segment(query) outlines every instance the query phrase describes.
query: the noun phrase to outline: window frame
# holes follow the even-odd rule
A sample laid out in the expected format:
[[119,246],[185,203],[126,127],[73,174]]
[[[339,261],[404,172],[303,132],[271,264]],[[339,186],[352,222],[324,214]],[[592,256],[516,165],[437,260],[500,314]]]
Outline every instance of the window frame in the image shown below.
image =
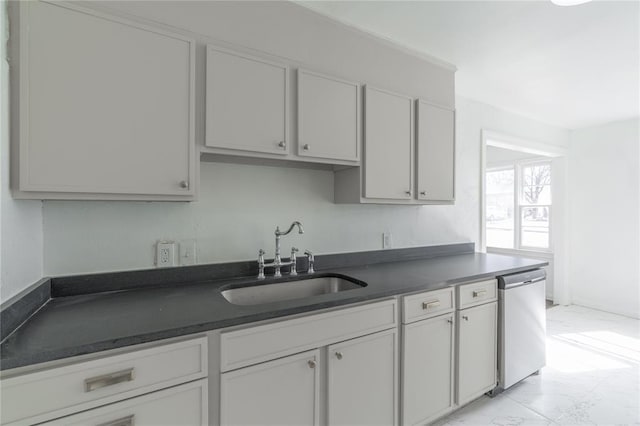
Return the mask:
[[[491,246],[485,243],[487,248],[503,250],[519,250],[535,252],[548,253],[553,252],[552,223],[552,219],[553,197],[550,204],[526,204],[522,202],[524,198],[524,177],[523,172],[524,168],[541,164],[548,165],[550,170],[550,181],[549,186],[552,194],[553,176],[553,163],[551,158],[533,158],[529,159],[497,163],[491,167],[486,166],[484,179],[486,180],[487,173],[512,169],[514,170],[514,189],[513,194],[514,218],[513,247],[508,248]],[[547,207],[549,220],[548,231],[548,247],[545,248],[525,245],[522,245],[522,232],[523,234],[522,219],[523,209],[531,207]],[[485,201],[484,223],[485,231],[488,229],[487,224],[486,212],[487,206]],[[483,197],[487,199],[487,189],[485,184]]]

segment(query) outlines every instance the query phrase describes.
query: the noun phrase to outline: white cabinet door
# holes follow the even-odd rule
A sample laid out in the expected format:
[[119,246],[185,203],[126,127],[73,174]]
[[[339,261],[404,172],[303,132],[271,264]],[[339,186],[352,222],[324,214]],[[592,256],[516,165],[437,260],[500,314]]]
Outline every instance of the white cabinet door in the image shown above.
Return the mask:
[[288,70],[287,66],[262,59],[209,45],[207,49],[206,90],[206,147],[221,148],[283,155],[287,154]]
[[310,157],[352,161],[359,161],[359,84],[308,71],[299,69],[297,74],[298,82],[298,155]]
[[496,386],[497,358],[497,301],[458,311],[458,344],[457,395],[456,402],[460,405],[465,404],[492,389]]
[[203,426],[208,425],[207,392],[207,379],[197,381],[130,399],[48,422],[42,425],[77,425],[130,426],[173,426],[177,425],[190,426]]
[[221,374],[221,391],[220,422],[221,426],[232,425],[293,425],[298,426],[319,424],[319,350],[313,350]]
[[416,146],[417,166],[417,199],[427,201],[454,201],[454,111],[436,106],[420,100],[416,102],[417,110],[417,142]]
[[454,323],[454,314],[453,313],[409,324],[403,326],[402,377],[402,424],[407,426],[425,424],[445,414],[453,409]]
[[367,86],[365,90],[364,181],[364,198],[371,198],[397,200],[412,200],[413,180],[413,107],[414,103],[412,98],[377,89]]
[[17,4],[19,34],[12,36],[15,47],[13,83],[17,96],[14,106],[14,157],[13,186],[18,198],[82,198],[105,199],[121,198],[136,199],[178,199],[194,195],[194,110],[195,40],[73,6],[30,1]]
[[327,407],[328,425],[397,425],[397,393],[396,330],[392,329],[329,346],[328,351],[328,398]]

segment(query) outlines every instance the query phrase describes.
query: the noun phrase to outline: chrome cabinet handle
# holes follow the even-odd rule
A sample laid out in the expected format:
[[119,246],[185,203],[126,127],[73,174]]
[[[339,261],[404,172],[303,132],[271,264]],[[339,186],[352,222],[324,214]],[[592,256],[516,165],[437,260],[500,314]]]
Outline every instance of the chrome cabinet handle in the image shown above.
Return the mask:
[[304,144],[303,146],[303,150],[308,151],[310,149],[310,145],[308,144]]
[[315,369],[313,368],[315,368],[317,364],[316,361],[312,360],[309,360],[308,363],[309,368]]
[[472,295],[473,295],[474,298],[484,296],[486,294],[486,290],[481,290],[477,291],[473,291]]
[[466,321],[470,320],[469,319],[468,316],[462,316],[462,318]]
[[90,392],[102,388],[125,382],[134,381],[134,368],[124,370],[91,378],[85,379],[84,384],[85,392]]
[[411,191],[410,190],[406,190],[408,191],[405,191],[406,196],[407,195],[411,195]]
[[420,191],[420,195],[425,196],[426,196],[426,191]]
[[431,301],[422,303],[422,309],[425,310],[426,310],[440,306],[440,301],[438,300],[433,300]]
[[189,187],[189,182],[187,181],[181,181],[179,185],[180,185],[181,188],[188,189]]
[[447,321],[449,324],[453,324],[453,320],[451,319],[447,319]]
[[280,141],[278,144],[278,146],[284,149],[286,149],[286,141]]
[[338,360],[341,360],[343,358],[343,354],[340,352],[335,352],[335,355]]
[[97,426],[133,426],[134,424],[134,415],[128,415],[130,416],[123,417],[121,418],[96,425]]

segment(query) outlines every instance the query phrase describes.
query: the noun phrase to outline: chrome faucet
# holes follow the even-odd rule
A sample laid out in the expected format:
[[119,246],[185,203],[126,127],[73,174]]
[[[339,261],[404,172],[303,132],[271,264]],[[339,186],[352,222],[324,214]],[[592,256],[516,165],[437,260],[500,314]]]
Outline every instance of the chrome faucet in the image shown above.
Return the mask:
[[280,231],[279,226],[276,227],[275,234],[275,256],[273,262],[266,264],[264,261],[264,250],[260,249],[258,256],[258,262],[259,268],[258,279],[265,279],[264,268],[267,267],[273,266],[275,270],[274,277],[278,278],[282,276],[281,271],[281,267],[291,265],[290,275],[297,276],[296,261],[296,254],[299,250],[293,246],[291,250],[290,260],[287,262],[282,262],[281,256],[280,237],[288,235],[297,225],[299,234],[304,234],[303,225],[298,221],[294,221],[291,225],[288,230],[284,232]]

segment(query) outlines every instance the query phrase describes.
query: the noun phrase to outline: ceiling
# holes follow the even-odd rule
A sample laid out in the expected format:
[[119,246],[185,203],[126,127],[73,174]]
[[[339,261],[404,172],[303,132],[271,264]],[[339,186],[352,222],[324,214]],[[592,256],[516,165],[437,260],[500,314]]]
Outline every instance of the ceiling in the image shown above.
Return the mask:
[[394,42],[405,47],[457,65],[456,94],[480,101],[553,125],[569,129],[581,128],[639,116],[640,97],[640,1],[596,1],[577,6],[561,7],[544,0],[537,1],[296,1],[302,5],[336,20]]

